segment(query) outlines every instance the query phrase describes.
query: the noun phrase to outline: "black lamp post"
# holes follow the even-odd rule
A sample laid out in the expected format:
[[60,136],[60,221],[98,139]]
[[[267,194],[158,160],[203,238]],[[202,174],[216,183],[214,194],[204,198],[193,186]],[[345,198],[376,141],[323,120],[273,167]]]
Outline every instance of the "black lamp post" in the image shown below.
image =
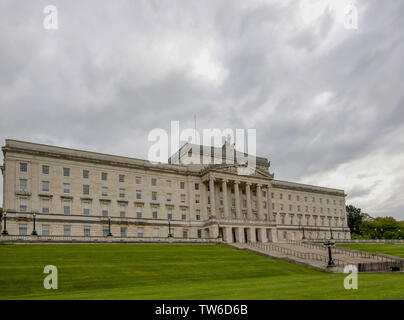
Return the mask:
[[333,237],[332,228],[330,228],[330,240],[333,240]]
[[112,237],[111,228],[111,219],[109,216],[108,220],[109,232],[107,236],[110,237]]
[[7,213],[4,213],[4,228],[1,234],[4,235],[8,235],[8,232],[6,226]]
[[36,229],[36,215],[37,214],[33,213],[33,230],[31,234],[32,235],[36,236],[38,235]]
[[335,243],[328,240],[324,245],[328,248],[328,262],[327,267],[336,267],[336,266],[332,258],[332,256],[331,247],[334,246]]
[[173,237],[171,231],[171,222],[170,224],[171,218],[169,218],[168,221],[168,238],[169,238]]

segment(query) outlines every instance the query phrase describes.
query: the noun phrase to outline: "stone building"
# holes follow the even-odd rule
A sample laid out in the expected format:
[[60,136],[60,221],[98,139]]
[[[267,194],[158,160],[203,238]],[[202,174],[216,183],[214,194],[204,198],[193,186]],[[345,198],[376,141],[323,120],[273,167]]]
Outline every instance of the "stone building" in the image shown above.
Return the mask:
[[266,158],[246,156],[255,161],[255,168],[237,160],[240,154],[227,142],[220,148],[184,144],[169,160],[168,164],[154,164],[146,160],[137,159],[13,140],[7,140],[3,147],[4,163],[1,169],[3,176],[3,206],[6,217],[2,222],[3,233],[14,236],[32,235],[34,228],[39,237],[50,241],[63,237],[82,239],[113,236],[113,238],[147,240],[176,239],[190,239],[201,240],[222,238],[225,242],[271,242],[307,239],[349,239],[350,235],[345,212],[345,195],[343,190],[320,187],[277,180],[269,171],[270,163]]

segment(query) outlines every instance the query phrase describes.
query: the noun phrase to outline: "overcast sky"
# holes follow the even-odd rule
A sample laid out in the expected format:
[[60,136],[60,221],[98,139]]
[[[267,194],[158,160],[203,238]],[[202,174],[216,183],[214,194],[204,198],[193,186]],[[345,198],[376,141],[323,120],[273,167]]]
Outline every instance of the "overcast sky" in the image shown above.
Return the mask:
[[[146,138],[153,128],[169,128],[171,120],[180,120],[181,130],[193,126],[193,115],[197,114],[197,128],[255,128],[257,132],[257,153],[270,159],[275,178],[344,189],[348,195],[346,203],[356,205],[375,216],[392,216],[404,220],[404,66],[404,2],[395,0],[365,0],[361,1],[327,0],[309,1],[235,0],[83,1],[0,0],[0,136],[1,146],[9,138],[135,157],[146,158],[151,143]],[[43,27],[44,7],[51,4],[58,8],[58,30],[47,30]],[[345,29],[344,24],[344,7],[353,2],[358,11],[358,29]]]

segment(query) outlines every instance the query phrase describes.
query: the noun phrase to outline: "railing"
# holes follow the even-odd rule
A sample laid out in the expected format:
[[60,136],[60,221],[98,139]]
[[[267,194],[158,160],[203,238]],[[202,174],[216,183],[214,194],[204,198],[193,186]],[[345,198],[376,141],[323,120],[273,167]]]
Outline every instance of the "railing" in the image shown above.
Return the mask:
[[404,270],[404,258],[403,261],[389,261],[385,262],[365,263],[359,263],[358,266],[358,272],[378,272],[395,271],[399,271]]
[[50,236],[39,235],[37,236],[27,235],[2,235],[0,238],[0,242],[58,242],[81,243],[112,243],[160,243],[175,242],[188,243],[221,243],[223,242],[221,238],[195,238],[165,237],[123,237],[107,236],[103,237],[99,236]]
[[[270,251],[274,251],[282,254],[287,255],[306,260],[311,260],[320,261],[326,263],[328,262],[328,256],[315,253],[302,252],[287,248],[286,248],[272,244],[258,242],[254,243],[249,242],[248,244],[252,247],[258,248],[268,252]],[[335,264],[340,267],[344,267],[350,264],[338,259],[333,259]]]

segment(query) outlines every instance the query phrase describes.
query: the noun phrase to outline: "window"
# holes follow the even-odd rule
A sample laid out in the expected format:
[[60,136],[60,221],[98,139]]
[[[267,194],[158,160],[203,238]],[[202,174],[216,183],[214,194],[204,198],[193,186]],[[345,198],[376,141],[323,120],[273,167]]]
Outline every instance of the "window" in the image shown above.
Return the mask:
[[287,240],[287,232],[283,232],[283,240]]
[[139,228],[138,227],[137,232],[138,237],[143,237],[143,228]]
[[284,205],[282,204],[280,204],[280,211],[284,211]]
[[231,201],[232,201],[232,206],[235,207],[235,199],[233,197]]
[[200,211],[198,208],[196,211],[196,220],[198,220],[199,222],[200,218]]
[[272,210],[276,209],[275,208],[275,204],[273,202],[271,205]]
[[136,207],[136,217],[140,219],[142,218],[142,208],[140,207]]
[[158,218],[158,214],[157,209],[154,208],[152,212],[152,217],[153,219],[157,219]]
[[103,236],[106,237],[109,235],[109,227],[105,226],[104,228],[103,226]]
[[119,182],[121,183],[125,182],[125,175],[121,174],[119,176]]
[[70,200],[64,200],[63,203],[63,210],[64,214],[70,214],[71,210],[69,209],[71,209],[71,205]]
[[167,211],[167,216],[168,220],[172,220],[172,208],[168,208]]
[[90,186],[88,185],[83,185],[83,195],[89,195],[90,193]]
[[188,231],[189,230],[185,229],[183,231],[183,238],[186,238],[184,239],[188,238]]
[[300,201],[300,196],[298,194],[296,197],[297,202],[298,201]]
[[171,188],[172,185],[171,180],[166,180],[166,186],[167,188]]
[[329,204],[329,199],[326,199],[326,203]]
[[308,206],[305,206],[305,212],[308,212]]
[[316,213],[316,207],[313,207],[313,213]]
[[19,202],[20,202],[19,208],[20,206],[20,212],[27,212],[27,199],[25,198],[20,198]]
[[211,204],[210,197],[209,195],[208,197],[208,205],[210,205]]
[[142,199],[142,195],[141,190],[136,190],[136,199],[138,200]]
[[292,199],[292,197],[289,193],[288,198],[288,200],[291,201]]
[[20,179],[19,182],[20,190],[23,191],[27,191],[27,179]]
[[289,205],[289,211],[292,211],[292,205]]
[[70,176],[70,168],[63,168],[63,176],[67,177]]
[[102,204],[101,206],[102,212],[102,216],[104,217],[108,217],[108,205],[106,204]]
[[182,220],[186,220],[186,211],[187,210],[183,209],[181,211],[181,216]]
[[304,199],[305,202],[309,201],[308,200],[307,196],[305,196]]
[[199,229],[197,231],[197,236],[198,238],[202,238],[202,231],[203,230]]
[[321,205],[322,203],[322,198],[319,198],[319,201]]
[[151,180],[151,184],[152,186],[156,186],[157,184],[157,179],[156,178],[152,178]]
[[171,202],[172,200],[172,194],[171,193],[167,193],[166,196],[166,200],[167,202]]
[[108,196],[108,187],[102,187],[102,196]]
[[159,237],[159,229],[158,228],[154,228],[153,231],[153,237]]
[[312,197],[312,202],[315,203],[315,199],[316,198]]
[[299,204],[297,207],[297,211],[300,212],[301,210],[301,206]]
[[42,174],[49,174],[49,166],[47,165],[42,165]]
[[195,203],[199,204],[200,202],[200,195],[198,194],[196,195],[195,196]]
[[42,235],[45,236],[50,236],[50,225],[42,225]]
[[71,236],[71,226],[64,226],[63,228],[64,232],[64,236]]
[[125,189],[121,188],[120,190],[119,188],[119,197],[121,198],[125,198]]
[[83,232],[85,237],[90,237],[91,235],[91,230],[90,226],[85,226],[84,228],[84,232]]
[[42,202],[42,213],[49,213],[50,211],[50,200],[48,199],[43,199]]
[[108,175],[106,172],[102,172],[101,175],[101,180],[103,181],[107,181]]
[[67,194],[71,193],[70,192],[70,184],[68,183],[63,183],[63,192]]
[[186,198],[185,194],[181,194],[180,199],[181,199],[181,203],[185,203],[186,202]]
[[285,224],[285,217],[283,214],[281,217],[281,224]]
[[155,201],[157,200],[157,192],[153,191],[152,194],[152,200]]
[[266,191],[262,191],[262,197],[265,198],[266,196]]
[[136,177],[136,184],[139,185],[141,184],[142,178],[140,177]]
[[90,214],[90,203],[86,202],[84,202],[83,205],[83,215],[89,216]]
[[223,198],[220,198],[219,200],[220,206],[223,206],[224,205]]
[[185,182],[180,182],[180,189],[185,189]]
[[294,217],[292,216],[294,215],[290,216],[290,224],[293,225]]
[[127,227],[121,227],[120,230],[121,237],[127,237]]
[[247,204],[247,201],[245,200],[243,200],[243,208],[246,208]]
[[199,183],[195,183],[195,190],[199,190]]
[[19,224],[19,235],[27,235],[27,224]]
[[274,199],[274,193],[271,193],[271,198]]
[[283,194],[281,192],[280,194],[280,198],[282,201],[283,197]]
[[84,179],[88,179],[89,177],[89,170],[83,170],[83,177]]
[[122,205],[119,207],[120,211],[120,216],[121,218],[125,218],[126,216],[126,207]]
[[28,164],[26,163],[20,163],[20,172],[27,172]]
[[49,192],[50,190],[50,185],[49,181],[42,181],[42,191],[45,192]]

